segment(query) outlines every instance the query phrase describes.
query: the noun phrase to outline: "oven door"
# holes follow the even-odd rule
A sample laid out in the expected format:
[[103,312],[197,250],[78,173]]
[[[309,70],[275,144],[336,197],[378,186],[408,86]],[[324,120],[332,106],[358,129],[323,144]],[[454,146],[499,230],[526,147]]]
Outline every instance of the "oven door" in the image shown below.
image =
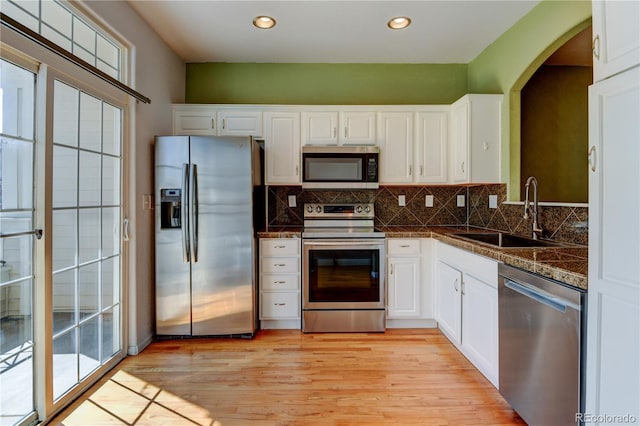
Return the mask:
[[328,239],[310,240],[303,240],[303,309],[309,310],[318,309],[385,309],[385,248],[384,239],[367,239],[359,240],[339,239]]

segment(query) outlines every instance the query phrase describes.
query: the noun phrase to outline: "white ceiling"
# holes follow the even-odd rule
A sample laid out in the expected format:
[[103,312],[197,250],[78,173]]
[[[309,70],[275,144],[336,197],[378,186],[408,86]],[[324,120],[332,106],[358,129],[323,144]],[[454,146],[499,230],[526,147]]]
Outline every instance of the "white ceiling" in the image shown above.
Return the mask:
[[[373,1],[364,0],[348,1],[322,0],[286,1],[202,0],[128,0],[131,5],[155,30],[166,43],[186,62],[277,62],[314,63],[469,63],[511,26],[538,4],[540,0],[515,0]],[[399,15],[410,16],[413,25],[404,30],[389,30],[385,23],[391,18]],[[268,15],[276,18],[277,26],[270,30],[261,30],[252,26],[252,20],[259,15]]]

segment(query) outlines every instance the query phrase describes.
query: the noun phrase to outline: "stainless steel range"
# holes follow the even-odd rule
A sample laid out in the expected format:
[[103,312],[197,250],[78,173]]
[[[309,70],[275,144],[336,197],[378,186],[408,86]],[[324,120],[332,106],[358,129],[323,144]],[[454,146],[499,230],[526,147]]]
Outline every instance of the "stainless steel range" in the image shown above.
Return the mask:
[[384,332],[385,326],[385,234],[374,228],[374,204],[304,204],[303,255],[303,289],[302,324],[303,332]]

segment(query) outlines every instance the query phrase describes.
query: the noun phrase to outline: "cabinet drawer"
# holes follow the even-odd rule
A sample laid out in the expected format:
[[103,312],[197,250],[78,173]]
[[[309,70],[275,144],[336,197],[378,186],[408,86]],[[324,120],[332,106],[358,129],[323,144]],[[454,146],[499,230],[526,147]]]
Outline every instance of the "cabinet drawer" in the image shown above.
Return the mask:
[[271,258],[267,257],[261,259],[261,273],[299,273],[299,258]]
[[387,239],[387,249],[389,255],[420,255],[420,239]]
[[292,275],[264,274],[262,277],[261,282],[262,290],[299,290],[299,274]]
[[261,252],[260,256],[297,256],[300,252],[300,240],[296,238],[290,239],[262,239],[260,247]]
[[261,318],[300,318],[300,292],[265,292],[262,293],[261,306]]

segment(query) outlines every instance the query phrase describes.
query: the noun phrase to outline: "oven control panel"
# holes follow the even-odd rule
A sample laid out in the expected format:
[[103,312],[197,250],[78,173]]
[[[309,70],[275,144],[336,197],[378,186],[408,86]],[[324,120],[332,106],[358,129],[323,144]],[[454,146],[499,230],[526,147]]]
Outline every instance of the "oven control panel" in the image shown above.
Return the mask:
[[304,218],[351,218],[374,219],[374,207],[373,203],[341,204],[324,204],[304,203]]

